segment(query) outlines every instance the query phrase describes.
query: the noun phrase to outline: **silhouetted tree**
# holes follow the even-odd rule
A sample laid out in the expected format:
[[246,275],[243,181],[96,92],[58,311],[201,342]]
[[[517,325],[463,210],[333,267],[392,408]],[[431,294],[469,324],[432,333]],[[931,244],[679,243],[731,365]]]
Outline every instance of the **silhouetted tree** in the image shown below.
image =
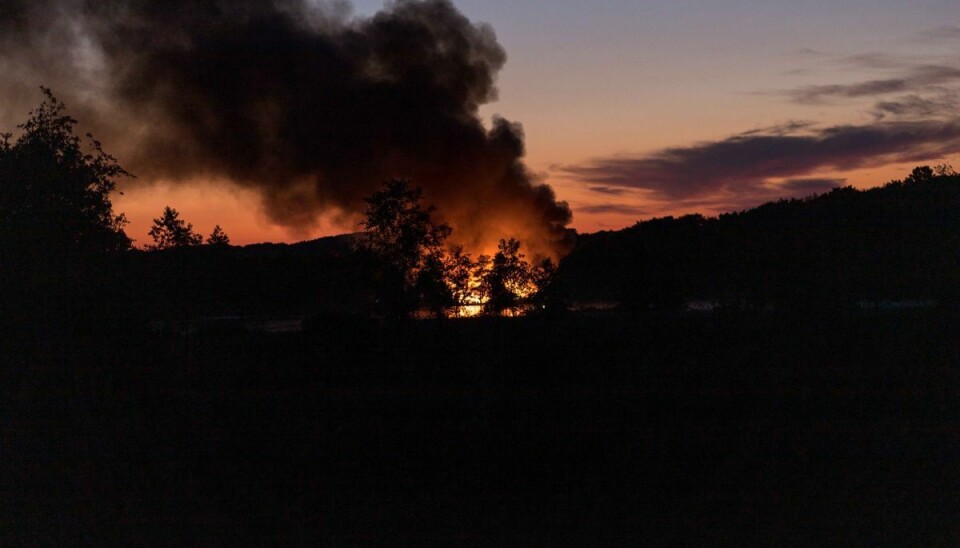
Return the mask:
[[51,259],[62,258],[64,254],[107,252],[128,249],[131,243],[123,229],[127,221],[123,214],[113,214],[110,193],[114,191],[117,177],[130,176],[89,134],[91,153],[84,152],[80,138],[73,134],[77,121],[65,113],[65,105],[56,98],[49,89],[42,88],[45,98],[39,107],[31,112],[26,122],[18,126],[23,133],[11,143],[12,133],[0,134],[0,240],[4,254],[27,255],[42,254]]
[[928,166],[920,166],[913,169],[911,173],[904,181],[905,184],[915,184],[926,183],[932,181],[934,177],[934,170]]
[[557,268],[553,261],[549,258],[545,258],[538,264],[532,267],[530,273],[531,282],[534,289],[528,300],[539,311],[549,310],[552,312],[557,312],[565,308],[565,304],[555,283]]
[[412,186],[406,179],[394,179],[385,183],[385,188],[366,199],[367,206],[363,223],[365,237],[362,246],[376,258],[379,265],[381,303],[389,315],[404,317],[421,305],[420,298],[429,294],[431,308],[437,311],[442,298],[438,290],[443,282],[442,256],[443,244],[452,231],[448,225],[434,223],[431,217],[436,208],[421,206],[422,189]]
[[160,218],[154,218],[149,234],[155,243],[147,248],[153,250],[161,250],[173,248],[196,246],[202,244],[202,235],[194,233],[192,225],[179,218],[179,212],[166,205]]
[[453,293],[447,279],[445,255],[441,250],[426,254],[418,271],[415,284],[416,296],[419,305],[435,317],[440,318],[445,316],[445,311],[455,304]]
[[12,133],[0,134],[0,323],[30,321],[74,322],[90,326],[93,319],[106,319],[124,311],[119,252],[130,248],[131,242],[122,228],[128,223],[122,214],[114,214],[110,195],[115,189],[117,178],[130,175],[89,135],[86,144],[73,134],[77,121],[65,114],[65,107],[47,88],[42,88],[45,99],[18,128],[22,131],[15,140]]
[[934,174],[938,177],[951,177],[959,175],[950,164],[938,164],[933,169]]
[[476,300],[478,299],[474,273],[476,266],[470,255],[463,252],[462,246],[453,246],[444,256],[444,269],[446,284],[449,288],[452,304],[459,311],[461,307],[472,304],[477,304]]
[[491,267],[492,259],[489,255],[481,254],[477,258],[472,264],[472,281],[477,285],[471,289],[478,301],[485,304],[490,298],[490,288],[487,277]]
[[528,264],[524,260],[524,255],[519,252],[520,242],[513,237],[508,240],[500,240],[497,252],[492,259],[489,270],[484,275],[484,283],[488,297],[485,306],[485,312],[492,314],[502,314],[508,311],[515,311],[523,304],[523,300],[531,294],[532,273]]
[[206,240],[206,245],[223,246],[228,246],[230,243],[230,238],[222,229],[219,225],[216,225]]

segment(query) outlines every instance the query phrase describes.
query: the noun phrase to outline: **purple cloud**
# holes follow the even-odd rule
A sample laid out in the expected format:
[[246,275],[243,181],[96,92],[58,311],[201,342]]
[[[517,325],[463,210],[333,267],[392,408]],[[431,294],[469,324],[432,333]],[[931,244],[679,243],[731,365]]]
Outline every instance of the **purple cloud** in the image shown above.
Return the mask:
[[799,134],[744,134],[713,142],[700,143],[692,146],[668,148],[651,154],[598,158],[579,165],[560,166],[559,171],[592,186],[651,190],[656,198],[674,201],[710,196],[722,192],[757,195],[769,192],[773,181],[786,178],[795,179],[827,170],[847,170],[896,162],[917,162],[940,158],[948,154],[960,152],[960,123],[956,120],[927,120],[910,122],[880,122],[873,124],[836,126]]

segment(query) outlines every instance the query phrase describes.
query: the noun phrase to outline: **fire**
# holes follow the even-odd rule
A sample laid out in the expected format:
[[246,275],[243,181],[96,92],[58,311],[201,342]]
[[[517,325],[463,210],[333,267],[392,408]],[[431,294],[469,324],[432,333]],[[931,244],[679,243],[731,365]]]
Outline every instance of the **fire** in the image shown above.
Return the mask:
[[[484,294],[484,281],[480,275],[475,273],[470,276],[465,293],[461,295],[456,295],[459,304],[454,307],[454,316],[463,318],[480,316],[483,312],[487,300]],[[456,288],[450,288],[456,292]]]
[[[456,296],[459,304],[452,309],[453,316],[460,318],[478,317],[484,313],[489,297],[483,277],[484,272],[479,275],[473,273],[470,277],[467,290],[461,295]],[[519,306],[508,308],[502,311],[503,315],[513,317],[525,315],[529,310],[529,305],[524,303],[537,292],[537,288],[533,280],[527,280],[523,283],[516,283],[508,282],[506,289],[518,297]],[[450,288],[456,293],[455,287]]]
[[456,307],[456,317],[463,318],[479,317],[483,311],[483,304],[467,304]]

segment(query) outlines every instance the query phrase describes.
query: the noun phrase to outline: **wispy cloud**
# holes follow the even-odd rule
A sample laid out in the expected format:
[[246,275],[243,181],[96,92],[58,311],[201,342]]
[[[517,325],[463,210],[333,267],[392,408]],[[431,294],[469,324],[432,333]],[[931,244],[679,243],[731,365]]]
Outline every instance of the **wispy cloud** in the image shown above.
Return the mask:
[[863,68],[898,68],[897,74],[889,78],[872,79],[848,84],[811,85],[780,91],[795,103],[806,104],[821,104],[833,99],[846,99],[864,97],[872,97],[897,93],[914,93],[929,91],[935,87],[954,84],[960,81],[960,67],[944,64],[912,64],[903,60],[879,54],[868,54],[844,58],[841,63],[854,65]]
[[876,52],[871,52],[843,57],[839,59],[838,64],[849,67],[872,69],[900,69],[909,67],[914,64],[900,56]]
[[629,204],[597,204],[578,207],[576,209],[579,213],[605,215],[611,214],[628,215],[637,217],[642,216],[649,215],[651,211],[649,207]]
[[947,91],[936,97],[929,98],[914,94],[877,102],[871,112],[878,120],[889,116],[893,116],[899,119],[924,119],[953,116],[960,112],[960,98],[957,93]]
[[908,91],[908,82],[903,79],[884,79],[882,80],[872,80],[853,84],[837,85],[820,85],[806,86],[787,92],[794,102],[805,104],[821,104],[825,99],[839,97],[852,98],[885,94]]
[[946,65],[920,65],[909,68],[902,76],[891,78],[869,80],[850,84],[816,85],[804,86],[783,92],[795,102],[803,104],[819,104],[833,98],[854,98],[886,95],[896,93],[905,93],[928,90],[933,86],[937,86],[954,83],[960,81],[960,68]]
[[809,121],[789,121],[784,123],[746,131],[739,134],[740,137],[759,135],[786,135],[794,133],[813,127],[815,124]]
[[[668,148],[651,154],[597,158],[582,164],[559,167],[561,173],[592,186],[638,189],[653,192],[653,198],[672,201],[708,198],[723,193],[733,195],[766,195],[772,190],[781,190],[775,182],[782,179],[796,179],[828,170],[847,170],[896,162],[916,162],[939,158],[960,151],[960,122],[951,119],[908,122],[882,122],[866,125],[845,125],[807,131],[801,134],[745,134],[686,147]],[[802,183],[794,181],[782,190],[795,191],[798,184],[809,190],[812,182]],[[836,181],[821,185],[824,190]]]
[[618,187],[598,186],[593,186],[588,188],[590,191],[601,194],[616,196],[622,195],[628,192],[626,189]]
[[801,56],[812,57],[825,57],[830,55],[825,52],[811,48],[802,48],[798,50],[795,53]]

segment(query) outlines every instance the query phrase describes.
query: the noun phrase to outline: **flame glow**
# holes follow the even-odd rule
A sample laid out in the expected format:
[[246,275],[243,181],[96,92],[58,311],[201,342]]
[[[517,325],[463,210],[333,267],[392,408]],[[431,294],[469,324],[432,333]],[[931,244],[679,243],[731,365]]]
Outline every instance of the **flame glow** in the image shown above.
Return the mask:
[[[467,293],[460,295],[454,295],[459,304],[451,308],[450,312],[451,317],[462,318],[478,317],[484,314],[489,298],[485,293],[482,276],[472,275],[469,281]],[[508,308],[502,311],[501,315],[511,317],[518,317],[527,314],[532,306],[524,302],[536,293],[537,287],[532,281],[522,284],[508,283],[507,289],[516,295],[522,303],[518,306]],[[454,286],[450,289],[455,291]]]

